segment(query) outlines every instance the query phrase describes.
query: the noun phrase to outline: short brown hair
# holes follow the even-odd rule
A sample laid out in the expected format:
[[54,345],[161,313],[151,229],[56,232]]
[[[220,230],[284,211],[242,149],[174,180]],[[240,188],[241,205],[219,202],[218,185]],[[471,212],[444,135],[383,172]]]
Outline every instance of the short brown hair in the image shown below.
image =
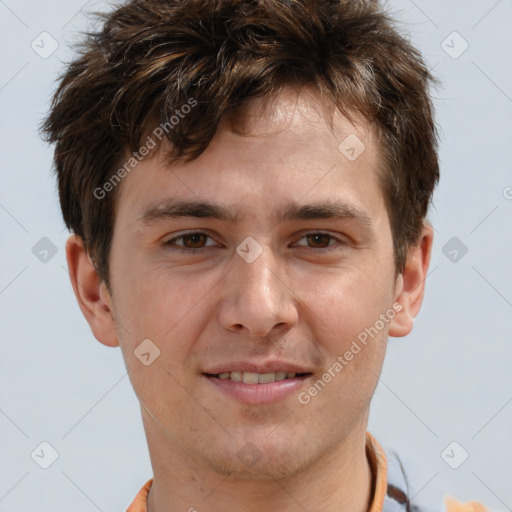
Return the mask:
[[196,105],[177,125],[164,133],[175,159],[193,160],[206,149],[224,116],[233,114],[250,98],[271,96],[283,87],[313,87],[346,115],[359,114],[377,128],[381,145],[383,170],[379,176],[391,224],[396,272],[401,272],[405,265],[408,248],[417,243],[439,173],[437,150],[438,141],[429,89],[434,79],[417,50],[402,36],[377,0],[133,0],[110,13],[101,15],[102,26],[99,31],[88,33],[79,50],[80,54],[65,70],[42,128],[46,140],[55,144],[55,164],[62,212],[67,227],[82,238],[88,252],[93,258],[100,276],[109,288],[109,257],[119,187],[100,200],[94,192],[111,178],[114,171],[126,158],[126,149],[136,153],[148,131],[161,124],[168,123],[176,109],[193,99]]

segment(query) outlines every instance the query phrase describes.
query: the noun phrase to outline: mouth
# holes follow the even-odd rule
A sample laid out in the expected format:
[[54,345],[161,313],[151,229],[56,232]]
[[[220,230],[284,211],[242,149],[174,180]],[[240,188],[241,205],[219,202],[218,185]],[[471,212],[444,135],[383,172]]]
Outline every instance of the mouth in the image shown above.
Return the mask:
[[261,373],[237,371],[233,371],[229,372],[224,372],[217,374],[205,374],[207,377],[216,378],[220,380],[229,380],[235,382],[242,382],[245,384],[269,384],[277,382],[310,376],[312,373],[302,373],[281,371],[265,373]]
[[206,379],[214,388],[215,393],[219,393],[228,398],[245,404],[260,405],[281,402],[292,396],[297,395],[313,376],[311,372],[303,373],[279,371],[263,373],[259,373],[234,370],[236,371],[222,372],[217,374],[207,373],[203,374]]

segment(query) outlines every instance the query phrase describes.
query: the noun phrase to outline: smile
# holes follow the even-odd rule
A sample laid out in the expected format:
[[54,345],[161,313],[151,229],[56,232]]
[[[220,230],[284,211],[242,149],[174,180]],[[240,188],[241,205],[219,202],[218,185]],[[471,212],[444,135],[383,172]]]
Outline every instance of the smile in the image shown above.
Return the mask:
[[[224,380],[231,380],[237,382],[242,382],[246,384],[267,384],[288,379],[292,379],[296,377],[297,373],[295,372],[289,372],[281,371],[265,373],[260,373],[236,371],[225,372],[212,376]],[[306,374],[297,374],[300,376]]]
[[249,372],[234,371],[230,372],[223,372],[219,374],[203,374],[209,383],[214,386],[216,394],[218,391],[223,395],[242,403],[256,405],[270,404],[281,401],[291,396],[297,395],[305,385],[305,381],[312,377],[313,373],[302,373],[278,371],[267,373],[259,373]]

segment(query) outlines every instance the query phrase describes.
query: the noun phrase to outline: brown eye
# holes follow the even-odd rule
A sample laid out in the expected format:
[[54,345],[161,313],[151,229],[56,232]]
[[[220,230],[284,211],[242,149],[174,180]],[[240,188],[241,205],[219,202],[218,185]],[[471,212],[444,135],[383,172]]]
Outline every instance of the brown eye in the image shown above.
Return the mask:
[[309,246],[313,248],[323,248],[329,246],[332,238],[330,235],[322,233],[313,233],[315,234],[310,234],[306,236],[307,241]]
[[346,241],[343,237],[339,237],[329,234],[331,233],[318,231],[319,232],[312,232],[306,233],[293,245],[307,249],[311,252],[318,254],[322,254],[334,251],[339,251],[345,249],[347,245]]
[[193,232],[189,233],[185,233],[163,242],[163,246],[176,250],[180,250],[184,251],[188,250],[192,251],[210,247],[215,245],[215,241],[205,233],[201,232]]
[[205,246],[208,236],[202,233],[193,233],[191,234],[183,235],[178,238],[181,238],[185,247],[193,249],[201,248]]

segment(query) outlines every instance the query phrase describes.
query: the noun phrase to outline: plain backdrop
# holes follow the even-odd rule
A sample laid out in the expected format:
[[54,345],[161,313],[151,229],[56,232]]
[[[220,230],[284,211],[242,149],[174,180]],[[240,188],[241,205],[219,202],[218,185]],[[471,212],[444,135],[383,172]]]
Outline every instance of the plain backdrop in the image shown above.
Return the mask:
[[[404,462],[415,498],[435,511],[446,491],[462,500],[479,499],[495,510],[512,510],[512,354],[510,328],[512,313],[512,58],[512,0],[392,0],[388,5],[443,84],[434,93],[441,138],[441,179],[429,217],[436,230],[433,254],[424,303],[411,336],[390,340],[385,367],[373,402],[369,429],[388,450],[395,450]],[[95,340],[78,307],[67,275],[64,245],[68,235],[60,215],[55,180],[51,172],[52,149],[40,140],[37,128],[48,107],[58,74],[71,55],[68,46],[77,40],[79,31],[92,27],[84,12],[107,8],[105,2],[0,0],[0,106],[1,110],[0,267],[0,511],[124,511],[142,485],[152,474],[138,404],[126,374],[119,349],[106,348]],[[51,461],[55,450],[56,461],[45,470],[40,466]]]

